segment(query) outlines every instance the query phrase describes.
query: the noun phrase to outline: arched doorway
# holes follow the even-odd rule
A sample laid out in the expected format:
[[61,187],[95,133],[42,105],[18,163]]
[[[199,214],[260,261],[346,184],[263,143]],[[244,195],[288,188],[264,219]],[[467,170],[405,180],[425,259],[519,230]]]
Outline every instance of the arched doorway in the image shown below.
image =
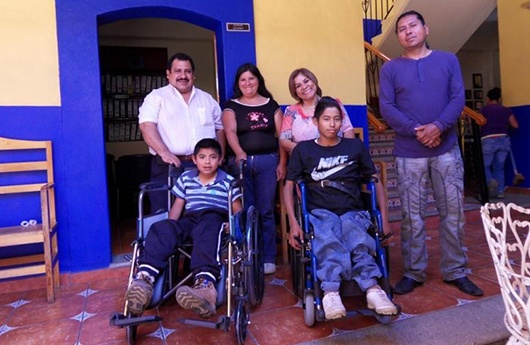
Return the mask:
[[196,68],[194,85],[210,94],[219,101],[218,94],[215,37],[215,32],[183,21],[160,18],[139,18],[123,20],[99,26],[99,54],[102,84],[102,102],[107,163],[107,187],[109,191],[109,201],[113,263],[123,262],[123,254],[131,251],[130,243],[136,238],[137,198],[139,184],[149,181],[151,156],[141,136],[137,122],[138,110],[146,95],[153,89],[167,85],[165,74],[167,59],[176,52],[184,52],[193,58]]

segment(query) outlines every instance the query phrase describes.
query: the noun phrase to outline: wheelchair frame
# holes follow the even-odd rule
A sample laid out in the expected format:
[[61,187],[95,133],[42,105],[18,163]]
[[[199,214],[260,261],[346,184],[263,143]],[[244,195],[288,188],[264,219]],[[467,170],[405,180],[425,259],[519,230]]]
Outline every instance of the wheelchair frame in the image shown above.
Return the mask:
[[[250,307],[259,305],[263,299],[264,289],[264,261],[262,233],[258,228],[258,211],[251,205],[244,215],[244,210],[234,214],[231,202],[235,188],[239,187],[242,191],[242,174],[238,179],[233,180],[228,191],[228,219],[229,231],[227,240],[223,247],[226,251],[226,256],[222,256],[221,276],[216,285],[218,296],[216,303],[217,307],[226,301],[227,305],[227,312],[215,321],[182,318],[177,320],[184,324],[229,331],[232,319],[235,324],[235,331],[238,344],[243,344],[247,334],[247,327],[250,322]],[[172,181],[175,177],[170,167],[170,172],[167,185],[162,186],[151,183],[146,183],[140,186],[138,203],[137,237],[132,243],[133,251],[127,289],[137,273],[139,256],[150,226],[157,221],[167,219],[168,212],[159,213],[145,217],[143,207],[145,195],[153,192],[168,191],[168,207],[171,207],[171,195]],[[149,304],[146,309],[158,308],[162,303],[175,293],[178,288],[192,279],[194,274],[189,273],[179,280],[179,260],[181,256],[189,260],[192,256],[187,252],[193,245],[185,244],[178,247],[177,252],[168,259],[168,267],[159,274],[153,286],[153,295]],[[110,319],[110,325],[125,328],[128,344],[133,344],[136,339],[137,327],[143,323],[163,321],[158,315],[134,315],[127,312],[127,300],[122,314],[114,313]],[[245,223],[243,228],[241,221]]]
[[[301,299],[304,312],[304,322],[308,327],[312,327],[316,321],[326,321],[322,303],[322,293],[316,273],[317,269],[317,261],[313,253],[314,232],[309,220],[309,214],[306,197],[307,193],[305,183],[301,181],[296,181],[301,193],[296,209],[304,237],[301,250],[297,251],[290,247],[293,288],[296,295]],[[366,208],[370,211],[373,227],[367,230],[374,237],[376,244],[374,258],[383,276],[377,282],[392,300],[392,288],[389,280],[388,259],[388,247],[381,245],[391,234],[385,237],[382,227],[383,222],[381,213],[377,207],[374,180],[367,185],[367,191],[361,192]],[[383,324],[387,324],[398,316],[401,308],[397,305],[398,315],[381,315],[370,309],[362,309],[347,311],[346,317],[361,315],[374,317]],[[341,295],[348,296],[365,295],[354,281],[342,281],[340,290]]]

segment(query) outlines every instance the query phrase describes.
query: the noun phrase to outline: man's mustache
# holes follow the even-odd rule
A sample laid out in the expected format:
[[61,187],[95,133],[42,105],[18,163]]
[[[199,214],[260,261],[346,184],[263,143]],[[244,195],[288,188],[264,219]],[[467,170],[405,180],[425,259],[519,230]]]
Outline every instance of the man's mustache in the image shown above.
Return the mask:
[[175,80],[178,82],[183,81],[189,82],[189,79],[187,78],[179,78]]

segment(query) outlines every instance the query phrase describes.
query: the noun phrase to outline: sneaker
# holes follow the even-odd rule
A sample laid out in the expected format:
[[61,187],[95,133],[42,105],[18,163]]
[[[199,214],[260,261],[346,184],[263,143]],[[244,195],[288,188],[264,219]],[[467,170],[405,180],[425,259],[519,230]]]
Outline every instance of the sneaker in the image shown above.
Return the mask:
[[273,263],[265,263],[264,266],[264,274],[272,274],[276,272],[276,265]]
[[340,297],[339,292],[334,291],[332,292],[326,292],[322,301],[325,315],[325,318],[329,320],[342,318],[346,316],[346,310],[342,302]]
[[381,288],[379,285],[375,285],[367,290],[366,296],[367,300],[367,305],[369,309],[375,309],[376,314],[387,315],[393,315],[397,314],[397,308],[390,300],[385,292]]
[[192,310],[204,318],[208,318],[214,316],[216,313],[216,309],[217,291],[212,282],[203,278],[198,278],[192,287],[186,286],[182,286],[176,290],[176,300],[181,307],[187,310]]
[[127,303],[127,311],[135,315],[141,315],[143,311],[148,305],[151,300],[153,293],[153,285],[150,280],[148,276],[142,274],[138,274],[136,278],[132,281],[127,290],[125,296]]
[[493,179],[488,183],[489,196],[492,197],[496,195],[497,195],[497,190],[498,184],[499,184],[497,180]]

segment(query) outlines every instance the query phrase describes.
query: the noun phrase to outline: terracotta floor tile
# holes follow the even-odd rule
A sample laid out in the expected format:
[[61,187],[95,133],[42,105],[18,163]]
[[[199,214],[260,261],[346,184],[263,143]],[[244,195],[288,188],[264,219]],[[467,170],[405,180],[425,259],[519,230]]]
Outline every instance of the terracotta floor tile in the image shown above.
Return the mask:
[[24,300],[29,301],[29,303],[19,306],[14,312],[12,317],[9,322],[10,326],[22,326],[48,322],[52,323],[54,320],[67,319],[74,317],[83,311],[85,302],[85,297],[83,296],[75,295],[59,299],[58,299],[52,304],[47,303],[46,298],[32,299],[27,300],[25,296]]
[[86,311],[91,313],[106,312],[111,313],[115,311],[122,311],[125,301],[124,293],[126,292],[124,288],[119,289],[105,290],[92,290],[97,292],[93,292],[87,299]]
[[[13,329],[4,334],[0,335],[0,343],[5,344],[13,344],[36,345],[48,344],[61,345],[71,345],[76,343],[78,336],[80,325],[78,321],[64,319],[62,320],[54,320],[54,322],[47,322],[25,326]],[[11,327],[15,327],[11,324],[7,325]]]

